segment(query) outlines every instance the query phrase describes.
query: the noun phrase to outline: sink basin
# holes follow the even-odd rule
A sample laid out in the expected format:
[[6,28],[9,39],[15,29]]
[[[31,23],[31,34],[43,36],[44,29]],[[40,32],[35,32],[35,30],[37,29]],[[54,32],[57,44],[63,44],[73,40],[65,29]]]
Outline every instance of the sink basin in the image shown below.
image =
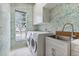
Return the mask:
[[[70,36],[64,36],[54,35],[49,37],[55,38],[60,40],[64,40],[67,41],[72,38],[68,37]],[[76,37],[72,37],[74,39],[78,39]]]

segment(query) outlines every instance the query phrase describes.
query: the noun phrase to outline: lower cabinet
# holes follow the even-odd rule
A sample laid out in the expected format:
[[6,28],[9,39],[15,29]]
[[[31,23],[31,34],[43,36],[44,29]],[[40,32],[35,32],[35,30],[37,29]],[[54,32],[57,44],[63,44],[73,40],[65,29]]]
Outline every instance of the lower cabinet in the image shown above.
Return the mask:
[[66,41],[59,40],[54,38],[48,37],[46,37],[46,51],[45,49],[46,53],[45,51],[46,56],[69,56],[70,54],[70,44]]

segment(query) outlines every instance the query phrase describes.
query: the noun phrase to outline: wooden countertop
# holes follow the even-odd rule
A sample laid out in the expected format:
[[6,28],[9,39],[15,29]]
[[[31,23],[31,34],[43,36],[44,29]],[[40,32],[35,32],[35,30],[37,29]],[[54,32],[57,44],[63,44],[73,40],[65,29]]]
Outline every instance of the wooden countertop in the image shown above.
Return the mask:
[[[56,35],[63,36],[71,36],[71,34],[72,32],[68,32],[56,31]],[[76,38],[79,38],[79,32],[73,32],[73,34]]]

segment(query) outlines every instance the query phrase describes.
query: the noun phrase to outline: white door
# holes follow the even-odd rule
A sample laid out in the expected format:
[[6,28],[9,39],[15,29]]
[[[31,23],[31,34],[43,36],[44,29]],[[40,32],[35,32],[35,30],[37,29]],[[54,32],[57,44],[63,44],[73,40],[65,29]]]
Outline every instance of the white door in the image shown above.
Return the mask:
[[49,56],[66,56],[70,55],[70,47],[69,43],[59,40],[52,38],[48,38],[47,36],[46,41],[46,55]]

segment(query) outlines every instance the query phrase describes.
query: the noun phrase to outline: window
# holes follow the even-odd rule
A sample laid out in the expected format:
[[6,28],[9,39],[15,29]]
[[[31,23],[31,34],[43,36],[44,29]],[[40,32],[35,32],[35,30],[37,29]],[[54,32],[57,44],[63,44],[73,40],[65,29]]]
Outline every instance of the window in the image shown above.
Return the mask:
[[16,33],[16,41],[18,41],[25,40],[25,36],[26,32],[25,33],[26,29],[26,13],[18,10],[15,10],[15,21]]

